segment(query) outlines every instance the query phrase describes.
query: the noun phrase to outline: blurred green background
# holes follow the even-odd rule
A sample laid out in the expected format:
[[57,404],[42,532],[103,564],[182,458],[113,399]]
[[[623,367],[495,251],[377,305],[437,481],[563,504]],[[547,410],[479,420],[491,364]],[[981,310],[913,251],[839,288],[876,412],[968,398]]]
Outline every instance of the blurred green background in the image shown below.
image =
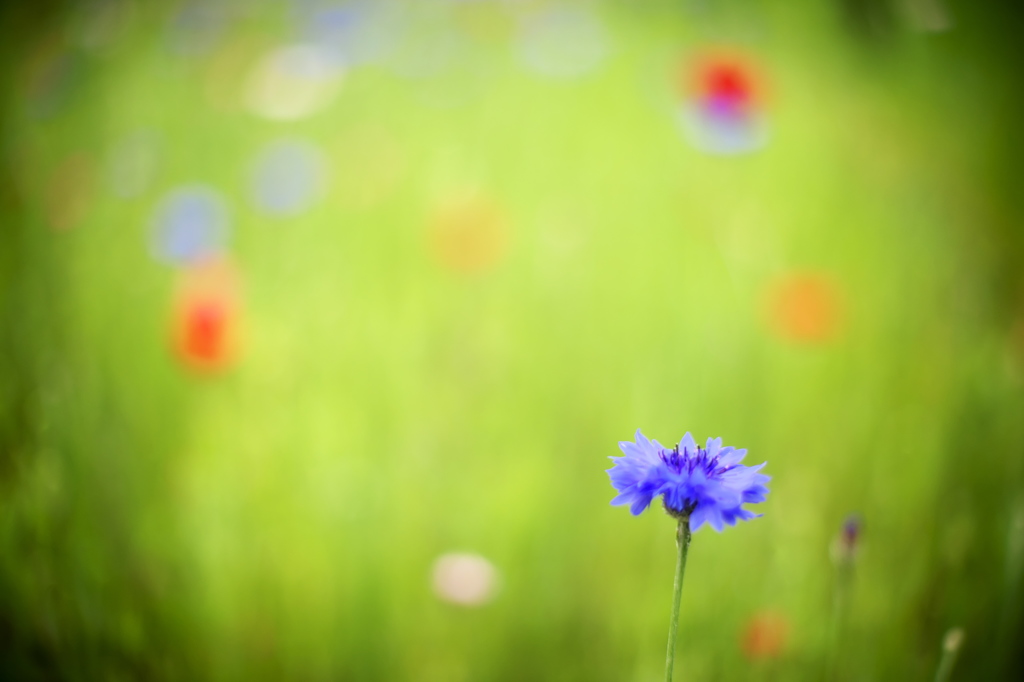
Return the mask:
[[[665,443],[719,435],[773,475],[763,519],[694,536],[683,594],[677,680],[824,680],[921,680],[932,679],[948,628],[966,632],[953,680],[1017,679],[1023,668],[1020,578],[1024,565],[1024,212],[1020,12],[995,4],[931,0],[583,2],[433,0],[413,3],[227,2],[180,5],[113,0],[90,3],[6,3],[1,11],[0,215],[0,678],[15,680],[661,680],[674,558],[674,523],[657,509],[637,518],[609,505],[608,459],[637,428]],[[741,55],[757,88],[755,131],[739,154],[696,144],[686,117],[688,64],[715,50]],[[161,208],[175,188],[201,186],[224,213],[220,247],[186,262],[161,255]],[[849,513],[864,520],[847,584],[830,548]],[[483,580],[474,598],[452,597],[437,558],[456,552],[478,557],[452,581]],[[265,54],[296,43],[318,58],[266,76]],[[261,176],[261,153],[281,139],[307,151]]]

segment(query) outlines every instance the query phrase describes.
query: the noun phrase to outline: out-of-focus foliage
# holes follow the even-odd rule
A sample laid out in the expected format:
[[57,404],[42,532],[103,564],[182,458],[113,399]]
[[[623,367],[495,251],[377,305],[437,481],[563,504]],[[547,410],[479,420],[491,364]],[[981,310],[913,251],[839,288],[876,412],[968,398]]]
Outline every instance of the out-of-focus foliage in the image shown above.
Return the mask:
[[[966,632],[953,679],[1005,679],[1019,673],[1024,523],[1024,286],[1019,15],[996,5],[948,8],[937,0],[794,3],[465,1],[328,3],[314,0],[164,4],[111,0],[62,6],[5,5],[0,20],[0,679],[660,680],[674,553],[672,520],[609,507],[608,456],[639,427],[662,442],[721,435],[774,476],[763,517],[721,533],[697,532],[688,564],[677,667],[685,679],[822,679],[929,679],[950,626]],[[854,548],[838,536],[849,512],[864,520]]]

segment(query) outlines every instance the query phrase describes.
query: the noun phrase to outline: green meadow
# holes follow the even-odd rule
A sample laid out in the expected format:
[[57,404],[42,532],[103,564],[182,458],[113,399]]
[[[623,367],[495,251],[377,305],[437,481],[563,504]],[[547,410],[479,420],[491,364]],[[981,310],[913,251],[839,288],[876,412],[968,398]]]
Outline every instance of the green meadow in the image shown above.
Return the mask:
[[[661,681],[676,547],[674,523],[657,505],[638,518],[608,503],[615,494],[604,471],[637,429],[664,443],[720,436],[773,476],[760,519],[694,534],[682,598],[676,680],[933,680],[949,629],[965,632],[951,680],[1015,679],[1020,673],[1024,517],[1024,255],[1019,15],[998,5],[881,2],[580,2],[601,30],[534,53],[521,41],[552,2],[440,2],[393,6],[405,27],[383,58],[342,66],[316,111],[275,119],[254,103],[252,66],[273,48],[303,41],[303,1],[224,4],[215,30],[173,33],[178,6],[113,0],[107,4],[4,5],[0,18],[0,680]],[[756,78],[764,145],[736,155],[696,148],[685,125],[687,63],[715,48],[744,55]],[[219,193],[228,224],[220,252],[191,264],[155,259],[155,214],[170,191],[199,184]],[[323,161],[309,204],[286,216],[262,209],[253,163],[274,140],[301,140]],[[482,604],[451,603],[432,579],[436,559],[456,551],[484,556],[497,576]],[[196,295],[223,303],[209,341],[187,312]],[[863,521],[852,559],[837,562],[835,544],[849,514]],[[123,140],[142,131],[152,143],[119,176],[114,167]],[[543,73],[530,59],[568,59],[580,73]]]

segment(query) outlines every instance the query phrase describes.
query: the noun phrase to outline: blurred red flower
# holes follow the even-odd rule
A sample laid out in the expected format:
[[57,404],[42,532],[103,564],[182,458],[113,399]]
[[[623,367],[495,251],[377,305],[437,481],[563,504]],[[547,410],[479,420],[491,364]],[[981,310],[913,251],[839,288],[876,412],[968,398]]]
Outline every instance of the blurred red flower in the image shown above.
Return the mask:
[[697,56],[689,61],[685,70],[682,84],[685,96],[703,105],[730,109],[738,113],[748,113],[765,104],[765,80],[751,58],[738,52],[722,50],[713,50]]
[[238,312],[235,275],[229,264],[221,261],[211,261],[186,271],[179,286],[178,302],[175,309],[173,332],[173,342],[177,355],[190,368],[206,372],[220,370],[231,364],[236,355],[238,338]]

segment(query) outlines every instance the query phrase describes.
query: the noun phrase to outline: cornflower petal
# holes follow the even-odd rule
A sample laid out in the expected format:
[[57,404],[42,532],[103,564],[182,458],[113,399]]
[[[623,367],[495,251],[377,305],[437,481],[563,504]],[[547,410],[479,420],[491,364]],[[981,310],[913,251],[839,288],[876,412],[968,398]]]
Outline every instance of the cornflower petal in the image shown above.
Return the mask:
[[696,453],[697,449],[696,443],[690,432],[686,432],[680,442],[678,448],[680,454],[687,453]]
[[690,522],[691,530],[696,531],[706,522],[709,508],[705,506],[696,508],[690,515]]
[[735,449],[730,446],[722,449],[719,453],[719,465],[723,467],[727,467],[735,465],[742,461],[745,457],[747,453],[747,449]]
[[661,497],[667,511],[676,516],[689,516],[691,529],[695,530],[706,524],[718,531],[741,520],[749,520],[760,516],[746,509],[742,505],[763,502],[769,492],[765,484],[770,480],[769,476],[759,473],[765,464],[749,467],[740,464],[748,451],[722,445],[722,438],[708,438],[705,448],[700,448],[688,431],[676,447],[668,449],[655,440],[649,440],[638,429],[632,441],[623,441],[619,445],[624,457],[611,457],[614,466],[607,470],[612,484],[619,493],[612,501],[613,505],[629,505],[632,514],[638,515],[648,508],[656,497]]
[[653,498],[653,494],[640,492],[634,495],[634,498],[630,508],[631,513],[635,516],[639,515],[648,508]]

